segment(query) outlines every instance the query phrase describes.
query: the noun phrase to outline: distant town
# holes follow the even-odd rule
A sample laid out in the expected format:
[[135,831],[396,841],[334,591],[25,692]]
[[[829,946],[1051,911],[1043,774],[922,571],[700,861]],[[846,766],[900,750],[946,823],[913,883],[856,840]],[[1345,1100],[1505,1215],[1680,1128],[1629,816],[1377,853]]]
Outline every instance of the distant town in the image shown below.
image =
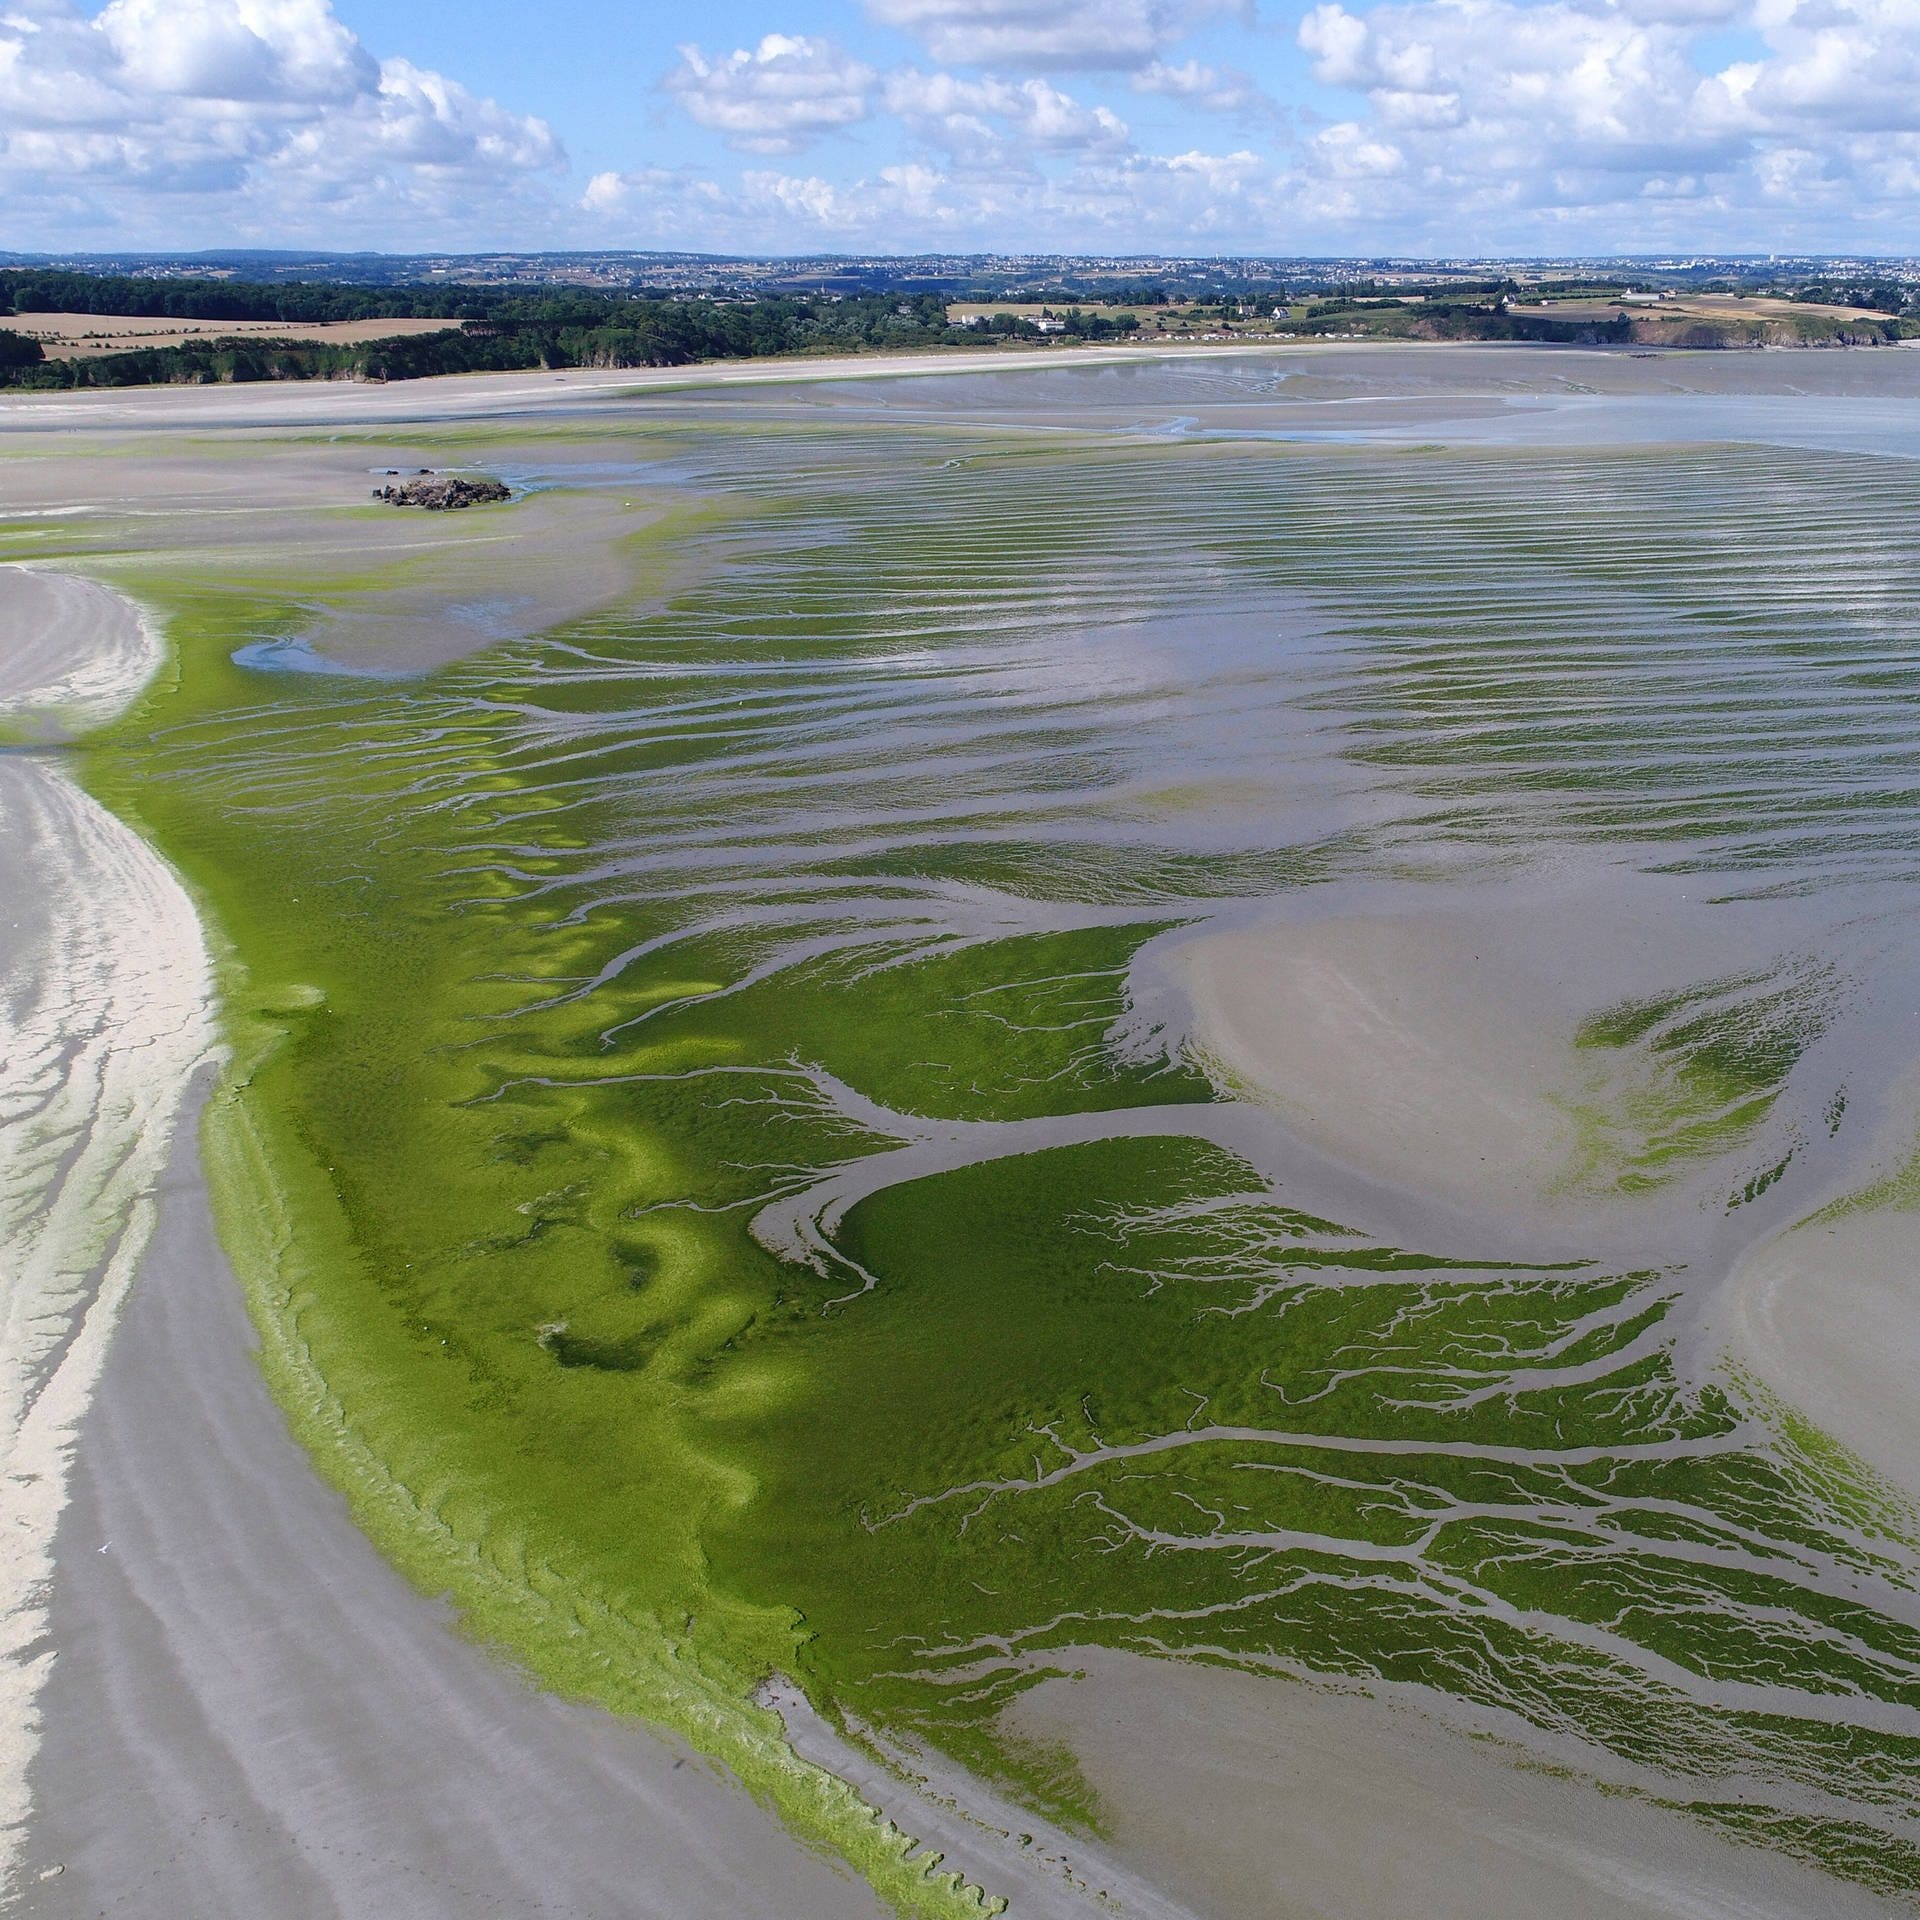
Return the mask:
[[0,252],[0,267],[47,267],[143,278],[201,278],[386,287],[437,283],[457,287],[555,287],[718,296],[935,293],[983,299],[1119,298],[1150,288],[1172,296],[1258,288],[1310,293],[1360,289],[1536,287],[1557,282],[1628,284],[1696,291],[1755,292],[1819,284],[1890,287],[1920,296],[1920,258],[1793,255],[1742,256],[1376,257],[990,254],[753,256],[667,252],[515,252],[407,254],[232,250],[228,251],[37,254]]

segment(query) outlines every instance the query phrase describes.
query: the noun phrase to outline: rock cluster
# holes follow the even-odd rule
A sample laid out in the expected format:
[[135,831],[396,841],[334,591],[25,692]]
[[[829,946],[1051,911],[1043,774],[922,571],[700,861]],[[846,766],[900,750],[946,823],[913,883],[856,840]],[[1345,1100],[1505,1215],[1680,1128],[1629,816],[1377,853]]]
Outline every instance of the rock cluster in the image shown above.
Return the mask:
[[373,491],[374,498],[396,506],[415,506],[431,510],[461,509],[471,505],[506,501],[511,498],[509,487],[497,481],[435,476],[429,474],[397,485],[386,485]]

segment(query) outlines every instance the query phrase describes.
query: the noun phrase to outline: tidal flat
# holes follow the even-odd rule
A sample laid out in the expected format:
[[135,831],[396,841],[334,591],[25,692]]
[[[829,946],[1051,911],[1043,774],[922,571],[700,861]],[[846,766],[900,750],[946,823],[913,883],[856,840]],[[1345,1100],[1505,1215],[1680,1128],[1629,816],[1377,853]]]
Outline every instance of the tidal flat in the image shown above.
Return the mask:
[[[207,1337],[129,1345],[231,1383],[245,1343],[206,1300],[244,1293],[265,1378],[308,1458],[392,1565],[489,1652],[456,1648],[368,1556],[327,1631],[418,1644],[383,1691],[428,1684],[489,1764],[417,1784],[433,1815],[381,1830],[426,1916],[474,1912],[447,1866],[530,1764],[560,1805],[572,1724],[601,1805],[628,1766],[684,1911],[755,1911],[739,1862],[792,1882],[790,1909],[1147,1915],[1890,1915],[1920,1907],[1920,1340],[1915,586],[1920,584],[1920,356],[1351,348],[862,378],[422,383],[423,391],[55,398],[0,413],[0,563],[143,608],[165,657],[126,707],[24,748],[185,891],[205,933],[221,1036],[197,1146],[222,1249],[166,1272]],[[184,1506],[111,1599],[89,1446],[135,1458],[111,1362],[73,1444],[83,1489],[55,1543],[45,1730],[17,1898],[49,1917],[112,1908],[134,1868],[70,1817],[76,1781],[131,1763],[62,1733],[60,1685],[141,1608],[188,1636],[197,1607],[151,1605],[203,1551]],[[315,1765],[352,1775],[354,1724],[318,1708],[324,1660],[248,1716],[226,1696],[204,1793],[250,1778],[251,1863],[302,1848],[301,1916],[336,1911],[339,1835],[300,1839],[278,1728],[310,1726]],[[514,503],[431,518],[368,505],[369,473],[423,465],[501,475]],[[585,1839],[544,1866],[555,1911],[595,1913],[629,1876]],[[504,1658],[584,1717],[528,1730],[497,1693]],[[691,1753],[745,1788],[659,1785]],[[218,1507],[220,1447],[199,1447],[196,1501]],[[180,1738],[127,1710],[127,1754]]]

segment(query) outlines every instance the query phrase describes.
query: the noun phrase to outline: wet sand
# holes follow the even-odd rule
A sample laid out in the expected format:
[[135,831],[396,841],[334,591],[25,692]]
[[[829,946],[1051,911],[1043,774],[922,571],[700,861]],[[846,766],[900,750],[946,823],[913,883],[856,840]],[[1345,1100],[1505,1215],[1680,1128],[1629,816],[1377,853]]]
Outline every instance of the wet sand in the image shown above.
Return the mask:
[[[266,664],[387,672],[419,672],[644,594],[650,561],[636,543],[682,498],[645,457],[611,464],[602,445],[517,437],[503,447],[445,450],[383,437],[352,445],[327,436],[170,441],[139,433],[87,439],[0,433],[0,521],[18,550],[53,549],[103,573],[191,584],[208,570],[257,573],[292,604],[284,627],[260,634]],[[36,599],[0,598],[1,653],[15,634],[69,632],[96,678],[117,646],[98,608],[126,604],[90,582],[36,570]],[[438,514],[370,505],[371,489],[388,469],[499,467],[503,458],[523,494],[511,504]]]
[[[1644,352],[1479,343],[1302,343],[1251,346],[1131,346],[747,360],[673,368],[458,375],[392,383],[324,382],[0,394],[0,429],[331,425],[358,428],[535,414],[601,413],[623,399],[665,401],[679,395],[738,404],[787,400],[810,411],[883,408],[898,415],[955,409],[979,424],[1045,424],[1052,415],[1100,416],[1058,423],[1124,427],[1111,410],[1141,401],[1161,416],[1152,425],[1228,431],[1310,430],[1350,435],[1485,416],[1508,428],[1516,411],[1548,411],[1601,398],[1773,397],[1905,405],[1920,401],[1920,353],[1903,349]],[[1063,373],[1079,387],[1049,393],[1048,382]],[[1187,402],[1165,418],[1168,400]]]
[[1279,1679],[1095,1649],[1070,1657],[1084,1677],[1047,1680],[1015,1702],[1008,1720],[1027,1737],[1067,1743],[1099,1798],[1116,1854],[1207,1920],[1599,1920],[1889,1920],[1908,1910],[1780,1858],[1745,1848],[1628,1793],[1678,1783],[1634,1780],[1621,1764],[1586,1750],[1563,1759],[1606,1780],[1609,1791],[1493,1739],[1470,1737],[1400,1704]]
[[[1625,1125],[1597,1131],[1596,1121],[1631,1109],[1641,1062],[1608,1060],[1575,1044],[1582,1020],[1608,1006],[1776,960],[1794,932],[1791,918],[1761,905],[1689,907],[1685,887],[1645,876],[1540,874],[1521,885],[1448,890],[1446,906],[1305,913],[1171,939],[1152,956],[1152,968],[1172,987],[1176,1026],[1223,1090],[1277,1112],[1300,1137],[1366,1175],[1467,1210],[1490,1224],[1588,1228],[1612,1171],[1606,1151],[1632,1146]],[[1698,1201],[1683,1184],[1683,1206]]]
[[83,576],[0,565],[0,720],[38,738],[82,729],[114,713],[150,673],[160,657],[160,642],[139,609],[123,596]]
[[1920,1214],[1894,1207],[1809,1222],[1756,1249],[1733,1273],[1722,1312],[1731,1358],[1913,1501],[1920,1502],[1920,1248]]
[[[153,1191],[188,1080],[214,1046],[210,973],[194,912],[169,870],[137,836],[85,794],[54,755],[16,750],[0,754],[0,1277],[0,1603],[0,1893],[28,1810],[26,1774],[38,1722],[37,1695],[50,1661],[47,1608],[54,1536],[67,1496],[76,1441],[154,1223]],[[86,580],[0,568],[0,728],[33,741],[109,713],[137,691],[157,662],[157,643],[136,607]]]
[[194,1920],[477,1920],[538,1915],[556,1920],[857,1920],[883,1912],[866,1886],[808,1852],[710,1763],[638,1725],[554,1699],[454,1633],[443,1609],[411,1589],[377,1554],[292,1440],[260,1377],[239,1289],[218,1248],[188,1132],[177,1147],[161,1192],[159,1224],[80,1441],[72,1502],[60,1529],[49,1637],[57,1652],[43,1698],[44,1740],[31,1777],[36,1807],[19,1910],[39,1920],[192,1916]]

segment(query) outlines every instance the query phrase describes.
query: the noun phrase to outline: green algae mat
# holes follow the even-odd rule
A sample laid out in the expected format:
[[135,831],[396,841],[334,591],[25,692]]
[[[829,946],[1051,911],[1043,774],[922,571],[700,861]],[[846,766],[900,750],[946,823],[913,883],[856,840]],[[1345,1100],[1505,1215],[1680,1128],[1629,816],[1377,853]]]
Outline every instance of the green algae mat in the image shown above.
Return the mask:
[[[1920,729],[1898,625],[1920,558],[1920,473],[1895,464],[1737,448],[1567,455],[1018,440],[969,432],[678,425],[620,435],[623,459],[663,458],[708,511],[676,522],[667,592],[412,678],[272,669],[323,599],[206,565],[123,573],[167,618],[174,667],[88,758],[93,789],[154,839],[195,889],[220,956],[231,1056],[204,1145],[276,1393],[383,1550],[552,1686],[672,1725],[913,1913],[978,1909],[832,1776],[795,1758],[754,1689],[785,1674],[850,1736],[948,1756],[1069,1829],[1102,1822],[1070,1756],[1002,1735],[1007,1702],[1090,1646],[1419,1689],[1491,1724],[1575,1739],[1622,1762],[1648,1797],[1876,1888],[1920,1895],[1920,1553],[1902,1500],[1720,1357],[1714,1291],[1745,1248],[1840,1195],[1895,1069],[1871,1034],[1902,983]],[[1339,1073],[1279,1104],[1185,1024],[1177,955],[1219,929],[1311,927],[1323,912],[1488,914],[1573,872],[1568,941],[1603,937],[1619,886],[1741,930],[1681,977],[1598,997],[1572,1029],[1565,1161],[1531,1208],[1444,1203],[1316,1144],[1310,1108],[1343,1098]],[[1857,497],[1874,465],[1874,566],[1821,503]]]

